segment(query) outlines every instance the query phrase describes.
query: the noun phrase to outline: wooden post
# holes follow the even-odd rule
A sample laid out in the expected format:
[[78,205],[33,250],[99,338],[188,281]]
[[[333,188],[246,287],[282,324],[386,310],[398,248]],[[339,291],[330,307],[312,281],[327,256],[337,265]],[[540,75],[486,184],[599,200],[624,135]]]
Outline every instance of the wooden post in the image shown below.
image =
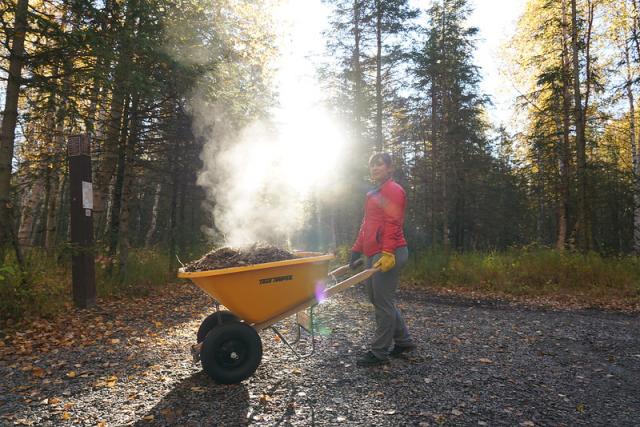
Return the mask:
[[93,237],[93,202],[92,179],[90,151],[90,143],[88,135],[77,135],[69,137],[68,145],[70,188],[71,239],[73,248],[72,265],[72,275],[73,299],[76,306],[80,308],[87,308],[95,305],[96,297],[95,271]]

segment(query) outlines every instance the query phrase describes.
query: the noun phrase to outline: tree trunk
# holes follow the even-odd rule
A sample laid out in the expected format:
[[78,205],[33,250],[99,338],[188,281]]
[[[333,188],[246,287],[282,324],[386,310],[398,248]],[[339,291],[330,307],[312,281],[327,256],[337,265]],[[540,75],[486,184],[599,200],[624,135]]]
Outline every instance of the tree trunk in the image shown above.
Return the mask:
[[36,177],[31,183],[29,192],[22,207],[22,211],[18,233],[18,239],[20,247],[30,247],[33,243],[31,237],[33,233],[37,205],[42,198],[44,191],[44,187],[42,179]]
[[562,138],[560,142],[559,159],[560,189],[559,195],[560,199],[558,205],[558,233],[555,247],[559,250],[565,250],[568,227],[569,189],[570,188],[569,171],[569,166],[570,158],[569,154],[570,122],[570,79],[569,75],[570,71],[570,63],[567,44],[569,39],[568,30],[567,13],[566,0],[562,0],[562,88],[563,92],[562,99]]
[[638,33],[638,28],[640,24],[640,18],[638,4],[637,5],[638,0],[633,0],[632,5],[633,11],[631,15],[632,19],[632,38],[634,42],[636,49],[636,57],[640,59],[640,37]]
[[[28,0],[17,0],[13,38],[9,58],[9,70],[5,96],[5,103],[0,131],[0,261],[4,260],[4,251],[8,243],[14,238],[13,234],[14,226],[12,219],[11,189],[12,163],[14,151],[15,131],[18,113],[18,104],[22,79],[21,75],[25,57],[25,50],[24,45],[27,28],[28,12]],[[14,240],[14,248],[18,247]],[[16,254],[21,259],[20,253]]]
[[356,135],[357,147],[361,148],[363,141],[363,106],[362,95],[363,85],[362,68],[360,60],[361,31],[360,27],[361,21],[361,0],[354,0],[353,7],[354,17],[353,21],[354,31],[354,46],[352,64],[354,71],[354,118]]
[[436,112],[437,104],[437,93],[435,75],[431,79],[431,159],[430,178],[429,183],[424,182],[426,188],[428,184],[430,199],[430,220],[432,244],[435,245],[437,241],[437,237],[438,233],[437,228],[437,224],[435,212],[438,205],[437,194],[437,169],[439,162],[438,156],[437,127],[437,116]]
[[150,224],[145,237],[145,247],[150,247],[151,241],[156,229],[158,213],[159,209],[159,204],[162,185],[158,183],[155,188],[154,201],[152,209],[152,214]]
[[[176,266],[176,261],[177,229],[178,194],[179,184],[179,176],[177,172],[177,168],[174,167],[172,171],[172,179],[171,196],[170,213],[169,236],[169,268],[172,272]],[[179,144],[174,143],[174,147]]]
[[94,215],[97,231],[96,236],[101,236],[103,232],[105,220],[105,216],[110,192],[109,187],[114,174],[116,172],[118,156],[118,147],[121,136],[122,122],[122,111],[124,104],[125,95],[124,90],[116,86],[111,105],[110,118],[107,126],[103,148],[94,181]]
[[[64,62],[63,66],[64,72],[64,77],[60,99],[60,104],[55,116],[53,142],[55,148],[54,155],[63,152],[64,146],[65,124],[68,108],[68,100],[71,95],[70,91],[71,85],[71,76],[73,69],[72,61],[68,58]],[[44,245],[47,252],[50,256],[56,243],[57,229],[57,215],[59,210],[58,199],[58,193],[60,190],[60,169],[54,166],[51,171],[49,184],[51,189],[47,210]],[[49,160],[55,164],[57,159],[54,158]]]
[[[449,214],[449,204],[447,187],[448,185],[447,179],[448,173],[448,153],[449,145],[445,138],[447,122],[447,105],[448,95],[446,91],[447,86],[444,74],[439,76],[443,79],[440,82],[440,99],[441,103],[440,126],[441,131],[439,140],[441,151],[439,154],[440,162],[440,174],[442,201],[441,199],[442,211],[442,229],[443,247],[445,251],[449,251],[450,245]],[[446,2],[443,2],[441,32],[441,56],[442,68],[446,62],[447,56],[445,35],[446,33]]]
[[111,210],[111,220],[107,232],[109,239],[108,255],[115,256],[118,244],[120,221],[120,210],[122,203],[122,191],[125,171],[126,149],[128,143],[129,115],[129,100],[125,100],[125,110],[124,115],[125,119],[121,135],[121,140],[118,146],[118,161],[114,187],[113,192]]
[[104,56],[98,55],[97,57],[93,83],[89,98],[89,103],[88,112],[85,118],[85,126],[87,133],[93,137],[96,135],[96,130],[95,123],[97,116],[100,94],[103,87],[102,83],[100,79],[105,68],[105,64],[106,60]]
[[120,214],[118,248],[120,273],[124,279],[126,278],[128,254],[130,245],[129,232],[130,208],[131,191],[133,184],[135,160],[135,150],[134,149],[138,139],[139,121],[138,107],[139,97],[136,93],[133,100],[131,110],[131,126],[127,143],[125,157]]
[[571,38],[573,70],[574,102],[574,117],[576,128],[576,143],[577,163],[576,167],[577,177],[577,212],[576,237],[578,248],[583,252],[590,250],[590,237],[588,234],[587,198],[586,153],[585,128],[585,113],[583,109],[580,78],[579,52],[577,7],[576,4],[577,0],[571,0],[571,13],[572,25]]
[[60,180],[58,170],[53,168],[49,177],[49,187],[48,204],[46,208],[45,234],[44,239],[44,247],[48,254],[51,254],[56,242],[56,237],[57,215],[58,207],[57,205]]
[[640,168],[638,156],[635,123],[636,123],[635,112],[635,105],[633,89],[633,84],[634,78],[631,67],[629,47],[626,39],[624,42],[627,80],[626,85],[626,90],[629,107],[629,124],[630,132],[629,137],[632,156],[632,177],[633,175],[632,190],[634,203],[633,222],[633,249],[636,254],[640,254]]
[[383,151],[382,115],[383,111],[382,82],[381,70],[382,56],[382,25],[383,11],[382,0],[376,0],[376,62],[376,151]]
[[116,170],[118,159],[118,150],[122,135],[121,134],[125,101],[129,93],[128,74],[132,56],[131,35],[134,31],[135,17],[134,12],[137,7],[138,0],[130,0],[127,5],[124,27],[120,30],[120,49],[113,80],[114,84],[109,116],[105,133],[105,139],[102,150],[100,162],[96,171],[94,179],[94,223],[97,229],[96,237],[102,236],[102,226],[108,225],[105,220],[106,207],[109,194],[109,186]]
[[58,194],[58,211],[56,229],[56,240],[59,236],[64,241],[71,240],[66,227],[70,222],[68,209],[67,207],[69,202],[68,197],[68,171],[65,169],[62,174]]

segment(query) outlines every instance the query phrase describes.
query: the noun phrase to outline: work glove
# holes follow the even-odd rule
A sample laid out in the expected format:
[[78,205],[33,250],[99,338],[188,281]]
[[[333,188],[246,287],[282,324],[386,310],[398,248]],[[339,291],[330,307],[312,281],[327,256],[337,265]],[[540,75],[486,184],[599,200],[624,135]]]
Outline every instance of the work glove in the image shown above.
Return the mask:
[[359,266],[359,262],[361,258],[362,254],[363,253],[352,251],[350,257],[349,266],[351,269],[355,269]]
[[394,267],[396,263],[394,254],[389,252],[384,252],[383,250],[382,255],[379,259],[373,266],[375,268],[379,268],[382,272],[386,272],[390,270]]

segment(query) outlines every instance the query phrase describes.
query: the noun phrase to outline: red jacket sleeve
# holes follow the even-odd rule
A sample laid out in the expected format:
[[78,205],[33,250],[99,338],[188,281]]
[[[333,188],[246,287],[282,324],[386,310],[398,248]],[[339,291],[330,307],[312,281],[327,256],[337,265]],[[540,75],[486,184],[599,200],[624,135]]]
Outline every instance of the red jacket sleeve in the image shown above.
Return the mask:
[[383,201],[384,223],[384,231],[382,237],[382,251],[393,253],[398,246],[398,242],[403,239],[403,229],[404,215],[406,203],[406,198],[404,190],[398,184],[386,186],[382,190]]
[[362,253],[363,251],[364,228],[364,219],[361,225],[360,230],[359,230],[357,238],[354,244],[351,248],[352,252],[357,252]]

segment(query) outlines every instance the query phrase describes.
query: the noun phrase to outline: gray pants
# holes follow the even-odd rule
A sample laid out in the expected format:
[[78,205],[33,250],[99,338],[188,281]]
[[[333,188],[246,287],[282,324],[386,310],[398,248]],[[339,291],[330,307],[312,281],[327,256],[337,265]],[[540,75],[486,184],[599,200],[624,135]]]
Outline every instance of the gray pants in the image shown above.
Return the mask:
[[[365,283],[365,290],[375,310],[376,328],[371,346],[372,353],[378,358],[387,359],[390,348],[393,343],[402,346],[411,345],[412,341],[402,316],[394,303],[394,297],[398,284],[401,270],[408,260],[408,251],[405,246],[395,251],[396,264],[394,268],[384,273],[377,273]],[[367,264],[369,268],[382,257],[381,253],[367,259]]]

